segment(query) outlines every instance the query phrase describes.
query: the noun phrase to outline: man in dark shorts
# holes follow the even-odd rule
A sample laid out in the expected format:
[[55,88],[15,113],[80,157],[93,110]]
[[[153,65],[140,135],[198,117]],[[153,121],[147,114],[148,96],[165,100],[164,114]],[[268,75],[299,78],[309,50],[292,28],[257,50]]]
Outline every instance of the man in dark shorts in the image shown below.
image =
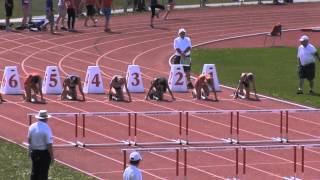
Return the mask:
[[91,19],[94,25],[92,26],[96,26],[97,21],[98,20],[94,18],[95,13],[96,9],[95,11],[96,0],[88,0],[84,1],[86,2],[87,15],[85,19],[84,26],[88,27],[86,26],[88,26],[87,21],[88,23],[89,17]]
[[124,98],[123,89],[124,87],[126,91],[129,99],[129,102],[131,102],[131,96],[129,91],[127,87],[126,79],[123,77],[118,75],[114,75],[110,83],[109,96],[109,100],[119,101],[123,101],[125,100]]
[[105,20],[104,31],[107,32],[111,32],[110,25],[109,27],[111,15],[111,9],[114,9],[113,4],[113,0],[102,0],[101,3],[101,10],[104,16],[105,16]]
[[163,94],[168,90],[172,98],[172,100],[176,100],[175,99],[172,93],[172,92],[169,87],[167,79],[163,77],[158,77],[160,78],[156,78],[151,82],[151,86],[145,99],[148,100],[149,97],[152,100],[163,100]]
[[[36,103],[38,102],[37,98],[37,94],[39,94],[41,98],[41,102],[44,103],[45,101],[43,97],[42,88],[42,79],[40,75],[36,74],[29,74],[27,78],[24,83],[25,93],[23,96],[26,102],[32,102]],[[32,94],[33,91],[33,96]]]
[[174,41],[174,48],[176,52],[173,60],[174,60],[173,64],[183,64],[184,71],[186,74],[187,81],[187,85],[188,89],[193,89],[193,85],[192,85],[190,77],[191,65],[191,59],[190,55],[192,46],[191,41],[189,37],[186,37],[186,31],[184,28],[180,28],[178,32],[178,36]]
[[74,75],[70,75],[64,80],[63,85],[63,91],[61,95],[61,100],[66,100],[64,99],[71,100],[77,100],[77,92],[76,87],[77,85],[80,93],[81,93],[82,97],[82,101],[85,101],[85,95],[84,95],[81,83],[81,80],[79,76]]
[[159,19],[159,13],[156,13],[156,8],[161,9],[159,10],[163,10],[165,9],[163,5],[158,4],[158,1],[156,0],[150,0],[150,4],[151,12],[152,13],[151,16],[150,27],[153,28],[154,28],[153,21],[154,23],[154,16],[157,16]]
[[309,42],[309,37],[305,35],[303,35],[300,39],[301,44],[298,49],[298,55],[297,53],[298,63],[298,72],[300,81],[299,82],[299,87],[297,93],[298,94],[303,94],[304,79],[306,79],[309,81],[309,85],[310,89],[309,92],[310,94],[314,94],[314,90],[313,89],[314,85],[315,69],[315,58],[317,58],[320,62],[320,58],[317,52],[317,49],[310,43]]
[[10,18],[11,18],[14,5],[14,4],[13,0],[5,0],[5,4],[6,18],[6,31],[9,32],[11,31],[10,24]]
[[46,9],[45,7],[46,14],[46,18],[47,20],[41,27],[42,30],[46,30],[47,29],[47,25],[50,24],[50,30],[51,34],[56,34],[56,32],[54,30],[54,21],[53,6],[53,1],[51,0],[46,0]]

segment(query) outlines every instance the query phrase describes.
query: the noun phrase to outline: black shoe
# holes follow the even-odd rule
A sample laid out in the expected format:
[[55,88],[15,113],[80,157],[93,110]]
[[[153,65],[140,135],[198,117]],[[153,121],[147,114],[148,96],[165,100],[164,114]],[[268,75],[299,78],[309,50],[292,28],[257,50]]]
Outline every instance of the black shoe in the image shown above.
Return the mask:
[[313,90],[311,90],[310,89],[309,94],[314,95],[315,94]]
[[303,91],[299,89],[297,92],[297,94],[303,94]]

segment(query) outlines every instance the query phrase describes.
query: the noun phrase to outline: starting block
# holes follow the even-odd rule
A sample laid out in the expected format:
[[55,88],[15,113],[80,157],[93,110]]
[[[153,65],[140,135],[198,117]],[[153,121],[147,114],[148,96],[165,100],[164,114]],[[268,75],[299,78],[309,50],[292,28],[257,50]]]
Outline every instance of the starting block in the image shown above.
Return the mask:
[[6,66],[4,72],[2,80],[1,88],[1,92],[4,94],[23,94],[21,87],[20,79],[18,71],[16,66]]
[[214,84],[213,85],[216,91],[221,91],[221,90],[218,77],[215,64],[205,64],[203,65],[202,74],[209,75],[213,78],[214,82]]
[[103,83],[101,74],[100,69],[98,66],[88,66],[88,67],[85,79],[83,91],[85,93],[90,93],[103,94],[104,92]]
[[176,92],[188,92],[187,85],[186,76],[183,67],[183,65],[179,64],[172,64],[171,67],[169,78],[169,79],[168,83],[171,90],[171,91]]
[[141,71],[139,66],[137,65],[129,65],[127,71],[126,79],[127,81],[127,85],[129,92],[144,92],[144,87],[142,79]]
[[57,66],[47,66],[46,69],[46,71],[43,83],[42,84],[42,90],[44,94],[60,94],[62,93],[62,89],[61,80],[60,74]]

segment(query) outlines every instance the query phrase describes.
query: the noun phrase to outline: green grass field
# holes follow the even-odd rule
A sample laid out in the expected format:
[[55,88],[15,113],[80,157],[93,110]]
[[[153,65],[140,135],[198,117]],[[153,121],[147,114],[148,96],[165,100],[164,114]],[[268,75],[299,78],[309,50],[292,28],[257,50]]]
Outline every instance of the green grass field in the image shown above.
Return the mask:
[[[241,72],[253,72],[256,77],[256,84],[258,93],[278,98],[293,101],[299,103],[316,107],[320,107],[319,97],[314,96],[320,96],[319,94],[313,95],[308,95],[309,87],[308,80],[305,80],[304,95],[297,95],[296,93],[298,86],[297,63],[296,53],[297,49],[292,47],[285,47],[281,48],[254,48],[246,49],[248,48],[226,49],[194,49],[192,55],[192,60],[193,64],[192,71],[197,73],[201,72],[203,64],[208,63],[216,64],[219,80],[221,84],[227,85],[236,88]],[[320,71],[318,70],[316,75],[315,84],[315,92],[320,92]]]
[[[6,141],[0,138],[0,180],[26,180],[30,178],[31,166],[31,161],[28,156],[27,150],[19,146]],[[86,175],[82,174],[67,167],[59,164],[56,161],[53,166],[51,166],[49,174],[49,179],[55,179],[59,180],[74,179],[89,180],[93,180],[94,178],[89,177]]]

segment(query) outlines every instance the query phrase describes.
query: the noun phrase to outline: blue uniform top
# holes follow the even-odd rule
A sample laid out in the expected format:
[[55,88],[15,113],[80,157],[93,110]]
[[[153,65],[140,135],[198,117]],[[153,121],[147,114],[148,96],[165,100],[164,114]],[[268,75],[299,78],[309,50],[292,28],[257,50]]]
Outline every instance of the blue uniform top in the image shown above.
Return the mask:
[[53,1],[51,0],[46,0],[46,11],[51,10],[52,12],[53,8]]

